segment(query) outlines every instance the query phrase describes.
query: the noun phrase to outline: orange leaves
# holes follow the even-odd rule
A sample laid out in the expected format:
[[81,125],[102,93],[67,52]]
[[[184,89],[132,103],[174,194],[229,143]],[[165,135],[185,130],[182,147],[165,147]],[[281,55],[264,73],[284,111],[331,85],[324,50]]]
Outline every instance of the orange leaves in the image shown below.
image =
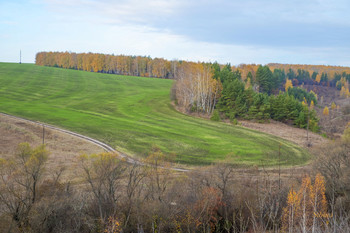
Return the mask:
[[320,83],[321,79],[321,75],[319,74],[317,74],[315,81],[318,83]]
[[297,192],[292,188],[288,195],[287,202],[287,206],[283,209],[282,226],[282,230],[285,232],[291,232],[298,231],[299,228],[304,232],[308,232],[316,227],[320,228],[324,227],[329,217],[327,206],[327,202],[325,194],[325,182],[324,178],[321,174],[317,174],[315,178],[314,184],[313,185],[309,176],[304,177],[300,188]]
[[327,203],[325,193],[326,190],[325,185],[325,181],[323,176],[322,175],[318,173],[315,178],[312,195],[311,197],[314,201],[314,206],[315,212],[322,213],[326,213],[327,211]]
[[65,52],[41,52],[36,55],[36,65],[57,67],[82,70],[92,72],[112,73],[126,75],[131,75],[149,77],[168,78],[174,76],[175,70],[171,68],[172,63],[178,63],[175,61],[171,62],[161,58],[152,59],[149,57],[117,55],[119,56],[91,53],[79,53],[81,54]]
[[[315,72],[319,74],[323,74],[321,73],[327,74],[328,78],[331,79],[334,77],[335,73],[339,74],[344,72],[349,73],[350,73],[350,67],[333,66],[317,65],[305,65],[289,64],[285,64],[271,63],[267,65],[269,66],[271,70],[278,69],[284,70],[286,72],[290,69],[292,69],[296,73],[298,69],[305,70],[309,72],[310,76]],[[317,75],[316,80],[319,84],[321,81],[321,76],[323,75]]]
[[108,220],[106,228],[104,230],[105,233],[117,233],[122,232],[122,228],[120,223],[117,218],[109,217]]
[[294,206],[298,204],[299,202],[299,195],[297,195],[297,194],[293,189],[293,187],[288,194],[287,202],[289,206]]
[[222,198],[218,189],[211,187],[206,187],[202,190],[200,198],[195,205],[195,208],[199,214],[200,219],[199,220],[200,223],[205,225],[209,225],[211,229],[214,229],[216,224],[219,220],[219,216],[217,214],[219,208],[225,204],[221,200]]

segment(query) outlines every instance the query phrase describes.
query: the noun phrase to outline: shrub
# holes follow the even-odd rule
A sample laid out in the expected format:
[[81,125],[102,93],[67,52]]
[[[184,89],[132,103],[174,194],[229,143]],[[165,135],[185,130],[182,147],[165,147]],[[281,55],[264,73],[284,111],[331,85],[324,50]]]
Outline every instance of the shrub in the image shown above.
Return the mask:
[[219,111],[218,110],[214,110],[214,111],[210,119],[213,121],[220,121],[221,119],[220,118]]

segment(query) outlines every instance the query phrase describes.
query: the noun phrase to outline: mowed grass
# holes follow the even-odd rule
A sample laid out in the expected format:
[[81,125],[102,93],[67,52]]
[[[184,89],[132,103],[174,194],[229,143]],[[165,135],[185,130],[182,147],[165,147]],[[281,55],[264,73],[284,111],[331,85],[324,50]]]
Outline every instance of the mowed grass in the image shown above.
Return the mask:
[[[146,157],[153,146],[159,147],[167,156],[175,157],[176,162],[192,165],[205,165],[222,160],[226,160],[232,163],[242,164],[272,166],[281,162],[282,165],[298,165],[306,163],[310,157],[307,151],[288,141],[262,133],[240,127],[193,117],[177,112],[171,104],[169,95],[173,81],[161,79],[121,76],[47,67],[42,67],[31,64],[0,63],[0,111],[10,114],[55,125],[67,129],[101,140],[130,155],[140,157]],[[279,160],[279,144],[281,152]]]

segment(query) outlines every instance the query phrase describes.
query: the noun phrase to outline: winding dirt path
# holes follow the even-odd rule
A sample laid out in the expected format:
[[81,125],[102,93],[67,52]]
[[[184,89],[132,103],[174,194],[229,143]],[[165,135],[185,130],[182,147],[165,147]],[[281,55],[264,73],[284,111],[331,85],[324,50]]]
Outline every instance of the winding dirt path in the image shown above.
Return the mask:
[[[0,115],[3,116],[10,117],[10,118],[26,122],[33,124],[56,131],[78,138],[98,146],[99,147],[108,152],[114,152],[118,154],[121,158],[126,160],[128,163],[132,164],[145,165],[145,164],[127,155],[126,154],[116,150],[114,148],[107,144],[100,141],[84,135],[80,134],[67,130],[51,125],[31,120],[30,120],[20,117],[15,116],[0,112]],[[184,172],[188,171],[190,170],[186,169],[173,167],[171,169],[175,171]]]
[[[75,181],[79,174],[79,155],[84,154],[96,154],[103,151],[116,152],[130,164],[146,165],[144,163],[117,151],[109,145],[92,138],[47,124],[26,119],[2,113],[0,113],[0,158],[10,156],[14,153],[18,143],[27,142],[35,146],[42,144],[42,133],[43,125],[45,128],[45,143],[51,154],[48,161],[47,170],[51,172],[49,175],[61,167],[65,167],[63,178],[65,180]],[[281,178],[288,180],[297,178],[309,170],[309,166],[301,166],[282,168],[280,172],[277,167],[266,168],[260,167],[238,167],[234,169],[234,177],[239,180],[249,178],[255,179],[263,174],[267,174],[275,180],[281,172]],[[176,172],[202,172],[211,173],[215,171],[207,167],[176,167],[176,164],[168,168]]]

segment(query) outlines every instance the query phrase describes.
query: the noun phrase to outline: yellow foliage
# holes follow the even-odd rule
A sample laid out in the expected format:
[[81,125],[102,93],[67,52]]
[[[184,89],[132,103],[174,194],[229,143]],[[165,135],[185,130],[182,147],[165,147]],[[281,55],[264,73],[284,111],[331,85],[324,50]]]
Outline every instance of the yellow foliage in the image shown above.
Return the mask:
[[315,81],[318,83],[320,83],[321,79],[321,75],[319,74],[317,74]]
[[287,78],[286,80],[285,87],[285,91],[288,91],[288,89],[293,87],[292,81]]
[[328,116],[329,114],[329,108],[326,106],[323,111],[323,115]]
[[120,223],[117,218],[109,217],[108,220],[108,222],[106,227],[104,231],[106,233],[117,233],[122,232],[122,227]]
[[316,99],[317,100],[318,100],[318,96],[317,95],[314,91],[310,90],[310,93],[314,95]]
[[303,106],[308,106],[308,104],[306,98],[304,96],[304,99],[302,103]]
[[166,158],[165,157],[165,156],[161,150],[161,149],[156,146],[153,146],[150,153],[146,159],[145,162],[149,164],[155,165],[159,165],[164,163]]
[[341,88],[340,94],[341,96],[345,96],[346,94],[345,88],[343,85]]
[[314,109],[314,102],[315,101],[311,100],[310,107],[311,110]]
[[293,190],[293,187],[288,194],[288,196],[287,201],[288,205],[292,206],[293,205],[297,205],[299,202],[297,193]]
[[343,135],[342,136],[342,140],[348,143],[349,145],[350,143],[350,122],[348,122],[348,123],[345,130],[344,131]]
[[331,108],[332,110],[336,109],[337,105],[333,102],[332,101]]
[[296,192],[292,187],[288,195],[287,202],[287,206],[283,209],[282,224],[282,232],[294,232],[294,231],[298,232],[300,228],[308,232],[313,225],[317,225],[319,227],[324,227],[329,217],[327,206],[327,202],[325,194],[325,182],[324,178],[321,174],[317,174],[315,178],[314,185],[312,185],[311,178],[307,176],[303,178],[301,188]]
[[245,83],[245,88],[246,90],[250,88],[251,86],[251,82],[250,78],[247,78],[246,85]]

